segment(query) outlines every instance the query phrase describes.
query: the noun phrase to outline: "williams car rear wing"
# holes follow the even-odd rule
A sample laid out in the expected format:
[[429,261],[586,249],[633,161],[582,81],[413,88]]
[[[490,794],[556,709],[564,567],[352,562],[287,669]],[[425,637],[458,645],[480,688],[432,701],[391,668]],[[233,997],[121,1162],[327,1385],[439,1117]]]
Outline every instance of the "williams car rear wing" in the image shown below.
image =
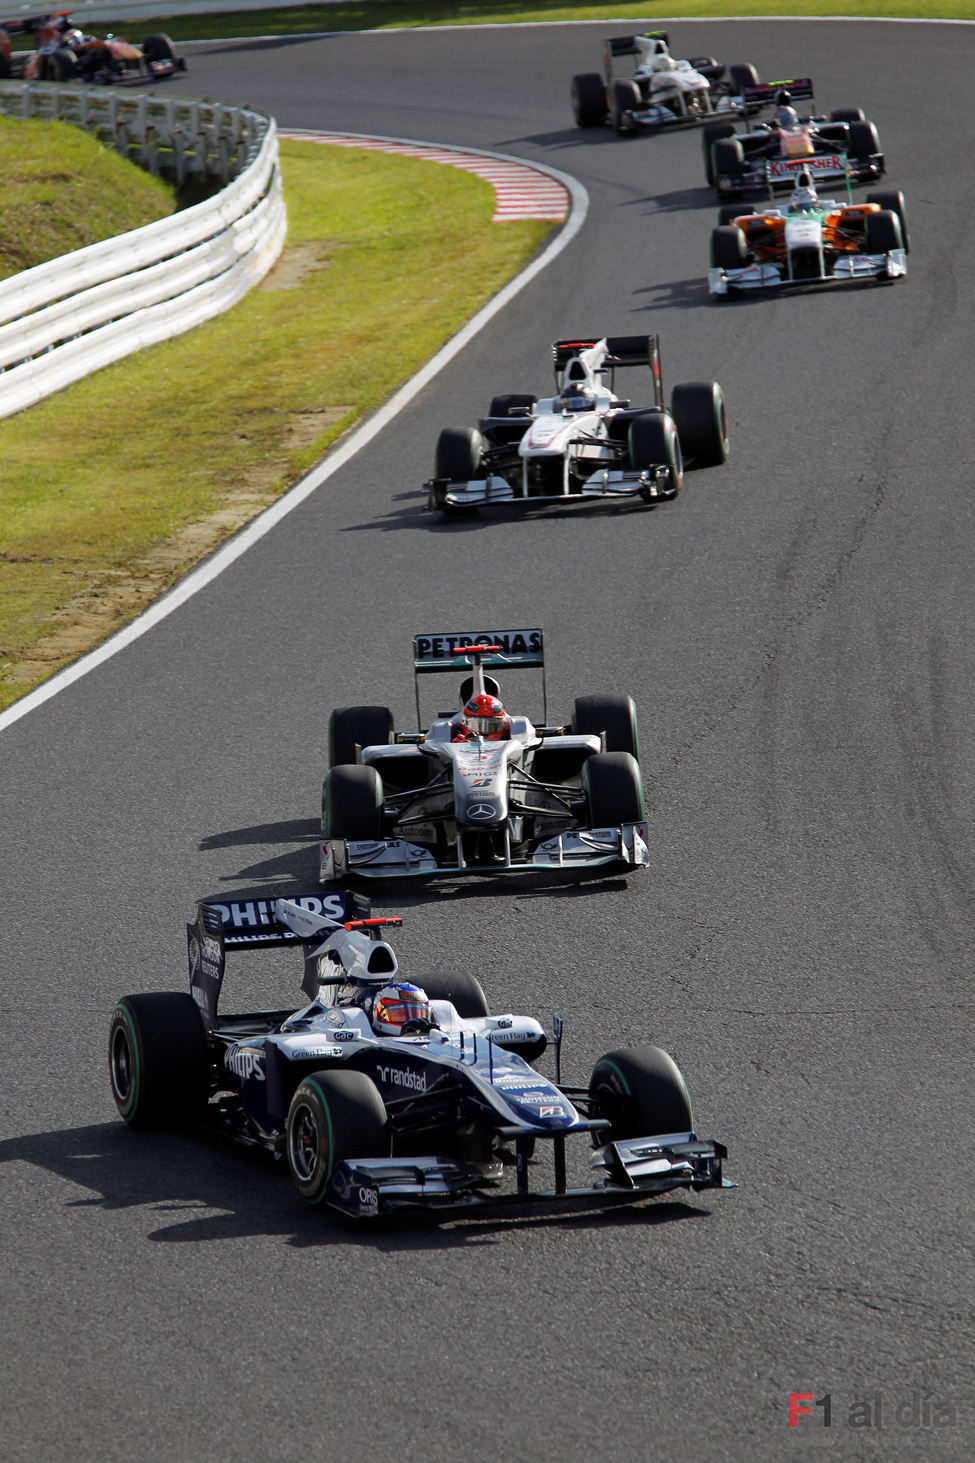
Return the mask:
[[337,929],[347,922],[367,920],[371,911],[368,898],[350,891],[339,891],[332,894],[303,894],[288,896],[290,902],[311,916],[308,932],[297,933],[294,919],[289,923],[278,917],[275,906],[277,896],[271,895],[233,901],[202,901],[198,904],[196,920],[186,925],[190,991],[209,1029],[216,1024],[218,1002],[224,976],[227,948],[265,948],[313,941],[320,945],[330,929]]
[[414,666],[418,727],[423,728],[420,701],[420,677],[425,674],[473,670],[475,683],[485,667],[506,669],[519,668],[542,669],[544,712],[547,723],[547,690],[544,665],[544,641],[542,628],[486,632],[440,632],[414,635]]

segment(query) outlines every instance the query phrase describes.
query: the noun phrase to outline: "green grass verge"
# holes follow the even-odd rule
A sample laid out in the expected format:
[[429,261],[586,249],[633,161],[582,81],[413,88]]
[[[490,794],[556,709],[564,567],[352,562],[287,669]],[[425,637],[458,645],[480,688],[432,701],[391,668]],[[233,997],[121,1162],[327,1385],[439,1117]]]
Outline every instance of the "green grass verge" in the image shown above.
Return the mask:
[[[556,0],[511,0],[507,3],[438,3],[434,0],[363,0],[357,3],[233,12],[219,14],[167,17],[162,9],[159,17],[135,23],[99,21],[97,28],[135,35],[163,29],[175,40],[342,31],[461,24],[496,24],[633,19],[643,30],[673,18],[675,7],[666,4],[622,3],[571,6]],[[975,19],[975,0],[811,0],[748,0],[747,5],[720,0],[684,0],[679,9],[680,18],[753,16],[850,16],[935,19]]]
[[177,207],[175,189],[140,170],[77,127],[61,122],[43,123],[0,118],[0,278],[4,278],[71,251],[169,216]]
[[297,479],[344,429],[382,401],[440,347],[536,250],[552,228],[541,220],[491,224],[494,195],[489,183],[460,170],[407,158],[284,141],[280,152],[290,224],[286,252],[268,279],[230,312],[184,336],[131,357],[0,425],[0,545],[0,709],[142,608],[190,563]]

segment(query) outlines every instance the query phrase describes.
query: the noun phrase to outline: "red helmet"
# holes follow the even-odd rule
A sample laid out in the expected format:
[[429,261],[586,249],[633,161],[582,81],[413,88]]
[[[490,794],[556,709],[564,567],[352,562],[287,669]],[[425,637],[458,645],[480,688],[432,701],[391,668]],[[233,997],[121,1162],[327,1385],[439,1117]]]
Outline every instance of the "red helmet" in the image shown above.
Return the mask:
[[477,736],[493,739],[504,739],[510,737],[510,720],[499,698],[486,693],[477,693],[470,698],[464,707],[464,721],[470,732]]

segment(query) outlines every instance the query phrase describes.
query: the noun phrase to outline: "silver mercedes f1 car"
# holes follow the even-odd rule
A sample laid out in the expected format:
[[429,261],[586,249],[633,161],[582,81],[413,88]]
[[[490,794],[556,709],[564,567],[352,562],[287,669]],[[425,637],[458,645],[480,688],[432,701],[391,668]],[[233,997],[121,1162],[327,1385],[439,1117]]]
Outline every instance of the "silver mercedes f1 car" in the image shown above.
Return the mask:
[[[721,465],[728,457],[728,424],[723,391],[717,382],[682,383],[672,389],[670,411],[665,410],[658,337],[654,336],[560,339],[553,347],[556,395],[543,397],[519,394],[496,395],[477,429],[444,428],[436,445],[434,477],[425,484],[429,508],[448,514],[469,513],[483,506],[508,504],[523,508],[544,504],[637,498],[649,505],[674,498],[682,488],[685,465],[697,468]],[[637,408],[614,392],[617,368],[646,367],[649,373],[652,402]]]
[[[674,1190],[734,1187],[722,1177],[723,1144],[696,1138],[685,1080],[669,1055],[655,1045],[610,1051],[595,1063],[587,1086],[566,1086],[561,1079],[562,1020],[554,1020],[555,1082],[532,1069],[548,1045],[548,1034],[534,1017],[491,1014],[480,982],[469,972],[405,980],[381,928],[402,923],[397,916],[370,920],[367,902],[347,892],[329,896],[257,897],[222,904],[203,902],[188,927],[189,992],[132,993],[117,1002],[109,1029],[109,1066],[112,1094],[120,1115],[133,1129],[207,1124],[233,1140],[283,1160],[302,1199],[358,1220],[375,1220],[404,1211],[450,1218],[529,1203],[575,1208],[624,1204]],[[301,1007],[228,1015],[218,1009],[229,948],[252,949],[295,944],[304,952]],[[582,1184],[569,1184],[567,1140],[580,1137],[588,1163]],[[551,1188],[534,1188],[542,1145],[551,1153]]]
[[[642,869],[649,865],[648,832],[639,764],[636,713],[632,698],[621,694],[577,697],[571,725],[549,725],[542,629],[421,634],[413,638],[418,733],[396,732],[390,710],[383,706],[354,706],[333,710],[329,725],[329,769],[323,786],[320,879],[325,882],[351,874],[371,879],[413,876]],[[500,685],[485,669],[537,668],[542,670],[543,723],[536,725],[525,715],[509,715],[500,700]],[[442,710],[424,731],[420,703],[420,676],[451,671],[464,674],[454,709]]]

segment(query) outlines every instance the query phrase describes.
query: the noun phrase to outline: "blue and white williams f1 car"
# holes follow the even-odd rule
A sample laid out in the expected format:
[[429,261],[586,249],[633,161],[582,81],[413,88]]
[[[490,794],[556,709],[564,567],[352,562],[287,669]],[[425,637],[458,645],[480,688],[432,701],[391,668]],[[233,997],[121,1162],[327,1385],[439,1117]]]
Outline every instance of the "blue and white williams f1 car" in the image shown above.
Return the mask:
[[[560,1073],[562,1022],[555,1018],[555,1082],[532,1069],[549,1040],[539,1021],[518,1014],[490,1015],[481,985],[470,973],[406,981],[390,945],[374,936],[399,919],[356,919],[354,894],[201,904],[188,932],[190,991],[135,994],[118,1001],[110,1025],[109,1064],[113,1098],[123,1119],[135,1128],[209,1122],[235,1140],[284,1160],[305,1201],[367,1221],[412,1208],[454,1218],[496,1206],[537,1202],[586,1207],[626,1203],[677,1189],[722,1188],[723,1145],[696,1138],[686,1085],[671,1057],[653,1045],[610,1052],[595,1063],[587,1087],[564,1086]],[[250,949],[289,943],[305,947],[304,1003],[299,1009],[224,1016],[218,1009],[228,946]],[[580,1136],[590,1157],[585,1184],[568,1183],[565,1140]],[[551,1145],[553,1182],[544,1192],[532,1188],[532,1160],[538,1144]]]

